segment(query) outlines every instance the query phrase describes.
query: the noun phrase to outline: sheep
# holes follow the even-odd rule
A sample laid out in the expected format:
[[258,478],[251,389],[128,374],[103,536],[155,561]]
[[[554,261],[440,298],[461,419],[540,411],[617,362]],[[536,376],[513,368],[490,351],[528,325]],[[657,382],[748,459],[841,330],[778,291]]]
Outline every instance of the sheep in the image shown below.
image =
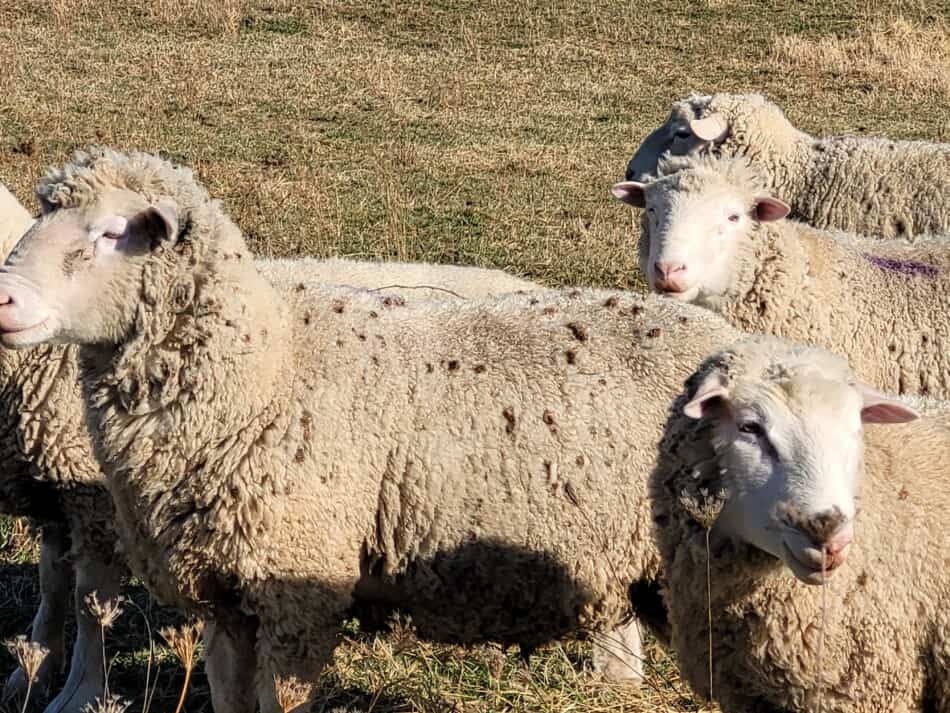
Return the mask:
[[[75,348],[46,348],[23,353],[0,352],[0,380],[5,385],[0,403],[4,464],[0,479],[0,512],[28,517],[40,526],[42,537],[39,569],[41,600],[31,627],[31,640],[49,651],[34,681],[33,691],[48,690],[53,674],[63,668],[65,647],[64,628],[71,579],[76,578],[77,635],[66,685],[46,709],[48,713],[78,712],[102,695],[103,672],[99,638],[99,623],[86,606],[86,599],[95,591],[102,607],[115,607],[124,563],[115,550],[116,537],[112,524],[112,502],[80,421],[83,408],[77,377]],[[301,281],[346,281],[352,285],[375,289],[397,284],[405,287],[386,291],[416,295],[418,284],[427,297],[449,299],[450,295],[475,296],[498,290],[532,289],[540,286],[495,270],[420,264],[374,263],[343,260],[288,260],[260,259],[262,269],[274,283],[294,284]],[[0,185],[0,240],[4,258],[32,223],[32,217],[13,196]],[[5,683],[4,700],[12,700],[26,696],[28,680],[25,672],[18,668]]]
[[783,219],[788,206],[769,195],[757,174],[744,160],[707,157],[679,157],[661,163],[659,179],[644,185],[636,182],[616,184],[614,191],[623,202],[647,206],[641,220],[640,267],[653,289],[683,301],[691,301],[719,312],[742,331],[771,334],[824,347],[848,356],[859,377],[887,391],[950,397],[950,322],[950,240],[920,239],[911,244],[898,241],[880,241],[843,233],[824,231]]
[[[78,344],[87,422],[116,505],[116,524],[132,570],[159,599],[211,621],[206,667],[216,713],[253,710],[256,686],[267,710],[274,708],[267,689],[277,675],[311,689],[334,647],[341,618],[354,598],[392,603],[408,610],[422,635],[449,641],[495,640],[531,648],[556,636],[614,627],[627,612],[631,590],[648,598],[658,574],[644,489],[666,409],[683,379],[709,352],[737,339],[739,332],[708,311],[651,296],[589,290],[544,291],[480,300],[433,301],[302,283],[277,291],[258,273],[239,230],[186,169],[150,155],[95,148],[48,175],[36,188],[44,215],[9,258],[0,279],[0,342],[13,349],[53,342]],[[76,251],[84,253],[67,281],[48,268]]]
[[8,189],[0,182],[0,255],[6,256],[12,249],[18,239],[31,226],[33,219],[31,215]]
[[790,204],[792,217],[820,228],[835,228],[885,239],[898,238],[909,239],[920,234],[950,233],[950,144],[850,136],[815,137],[795,128],[776,105],[759,94],[739,95],[719,93],[710,96],[694,95],[673,103],[669,118],[645,139],[627,165],[626,180],[644,181],[655,171],[661,156],[668,152],[674,156],[710,152],[722,157],[746,157],[761,166],[767,178],[769,191]]
[[[649,486],[657,542],[661,552],[673,644],[683,677],[701,696],[718,700],[724,713],[771,711],[862,713],[950,710],[950,617],[950,533],[944,524],[950,511],[950,486],[943,471],[950,457],[950,404],[920,397],[898,401],[858,382],[844,360],[819,349],[763,338],[738,344],[709,359],[686,383],[685,390],[672,407]],[[709,669],[709,642],[712,646],[712,692]],[[707,607],[707,562],[711,605]]]

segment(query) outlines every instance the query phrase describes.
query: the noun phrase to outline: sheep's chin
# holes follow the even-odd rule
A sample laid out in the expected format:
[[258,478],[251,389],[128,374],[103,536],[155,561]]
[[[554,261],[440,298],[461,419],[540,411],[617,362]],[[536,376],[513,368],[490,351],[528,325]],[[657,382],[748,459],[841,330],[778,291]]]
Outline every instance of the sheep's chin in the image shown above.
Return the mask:
[[4,347],[14,349],[23,349],[46,343],[52,340],[55,331],[53,327],[51,317],[48,317],[29,327],[12,331],[0,332],[0,342]]
[[802,563],[795,556],[787,544],[783,542],[782,561],[794,575],[802,583],[814,586],[818,586],[830,580],[840,567],[822,572]]
[[673,292],[659,291],[658,294],[669,299],[681,302],[692,302],[699,295],[699,289],[696,285],[684,291],[680,292]]

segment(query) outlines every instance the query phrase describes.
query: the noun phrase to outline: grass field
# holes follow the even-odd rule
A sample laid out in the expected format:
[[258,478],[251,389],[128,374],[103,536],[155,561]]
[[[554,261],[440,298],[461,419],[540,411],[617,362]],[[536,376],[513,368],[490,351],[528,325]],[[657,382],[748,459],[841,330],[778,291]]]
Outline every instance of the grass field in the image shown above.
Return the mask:
[[[634,220],[607,194],[641,137],[666,116],[670,100],[694,90],[763,91],[784,106],[792,120],[804,129],[950,141],[950,3],[941,2],[749,2],[725,0],[604,3],[591,0],[381,1],[191,0],[5,0],[0,5],[0,179],[33,207],[30,186],[46,166],[63,162],[72,149],[92,142],[164,152],[195,167],[214,195],[222,197],[258,252],[274,255],[302,254],[431,260],[499,267],[552,285],[579,284],[636,288]],[[379,637],[350,628],[326,683],[327,711],[338,705],[376,711],[697,711],[667,654],[653,646],[651,685],[638,693],[600,683],[590,674],[589,645],[571,642],[542,650],[525,669],[515,653],[488,646],[465,650],[419,643],[405,624]],[[7,520],[0,528],[0,637],[24,631],[35,603],[35,548],[22,526]],[[151,604],[141,590],[131,590],[133,602],[109,636],[114,688],[141,701],[148,653],[146,619],[154,629],[175,617]],[[183,674],[167,650],[160,646],[153,658],[159,669],[153,712],[173,711]],[[200,672],[187,699],[187,711],[211,710]],[[0,662],[2,676],[14,665],[8,657]]]

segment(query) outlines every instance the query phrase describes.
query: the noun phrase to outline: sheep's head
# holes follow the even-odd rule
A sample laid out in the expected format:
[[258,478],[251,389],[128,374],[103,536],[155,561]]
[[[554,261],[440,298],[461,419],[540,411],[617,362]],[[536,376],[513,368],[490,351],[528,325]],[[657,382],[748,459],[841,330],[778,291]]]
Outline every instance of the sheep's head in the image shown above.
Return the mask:
[[48,342],[89,344],[120,342],[132,326],[141,297],[142,273],[151,254],[163,244],[174,239],[178,231],[178,209],[172,200],[149,201],[138,192],[122,189],[101,191],[93,202],[50,208],[21,239],[0,271],[0,338],[5,346],[19,348]]
[[654,291],[684,301],[717,297],[727,293],[733,287],[739,256],[745,246],[750,245],[756,224],[784,218],[790,210],[785,203],[767,194],[763,182],[743,159],[697,158],[665,158],[660,164],[658,178],[648,183],[624,182],[615,185],[611,192],[624,203],[645,208],[639,247],[641,270]]
[[903,423],[917,418],[917,414],[903,402],[886,396],[854,380],[844,360],[817,348],[789,345],[774,339],[751,339],[707,362],[688,384],[680,409],[687,419],[698,420],[696,433],[708,443],[715,460],[708,466],[718,480],[713,487],[727,495],[714,526],[717,535],[753,546],[782,560],[800,581],[818,585],[827,576],[845,562],[854,536],[854,522],[863,471],[862,423]]
[[725,93],[719,93],[712,95],[691,95],[672,104],[667,120],[646,137],[628,163],[625,176],[627,181],[645,181],[656,172],[660,160],[666,156],[686,156],[703,154],[745,155],[753,138],[760,152],[775,140],[782,142],[786,137],[798,134],[779,107],[760,94],[737,95]]

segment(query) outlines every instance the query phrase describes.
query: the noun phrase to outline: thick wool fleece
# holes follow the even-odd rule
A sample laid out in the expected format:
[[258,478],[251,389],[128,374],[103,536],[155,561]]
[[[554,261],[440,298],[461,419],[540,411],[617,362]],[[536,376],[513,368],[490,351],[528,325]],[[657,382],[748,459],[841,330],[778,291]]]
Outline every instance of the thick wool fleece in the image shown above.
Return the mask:
[[[844,232],[820,230],[791,220],[755,224],[737,248],[730,292],[719,296],[700,295],[695,302],[720,313],[743,332],[769,334],[822,347],[848,357],[855,374],[870,384],[890,392],[950,398],[950,288],[950,240],[920,237],[913,242],[876,240]],[[658,178],[647,190],[675,193],[704,194],[724,185],[744,190],[749,204],[766,190],[760,169],[744,162],[705,157],[666,159],[659,165]],[[649,250],[652,229],[646,213],[641,218],[640,258],[642,267]]]
[[0,257],[5,258],[20,238],[32,225],[33,218],[23,206],[10,192],[6,187],[0,184]]
[[823,347],[847,356],[857,376],[879,388],[900,394],[915,393],[950,399],[950,246],[946,240],[918,240],[913,246],[895,241],[884,242],[816,230],[802,224],[784,220],[758,225],[745,246],[745,254],[738,258],[734,292],[722,298],[709,299],[705,305],[721,313],[738,328],[749,332],[770,334]]
[[897,141],[884,138],[848,136],[814,137],[795,128],[776,105],[759,94],[737,95],[720,93],[705,97],[695,96],[678,103],[673,109],[698,119],[719,112],[730,125],[729,135],[713,150],[723,157],[745,157],[764,168],[771,192],[791,205],[792,217],[820,228],[835,228],[881,238],[906,238],[927,233],[950,233],[950,145],[923,141]]
[[339,625],[354,592],[404,604],[422,631],[438,638],[472,641],[485,638],[533,644],[568,631],[610,625],[627,609],[629,584],[658,574],[645,499],[645,483],[668,402],[687,373],[707,354],[739,334],[707,311],[652,298],[595,291],[550,292],[448,304],[301,283],[281,296],[257,272],[238,230],[185,171],[151,157],[103,152],[84,157],[49,177],[39,190],[47,209],[94,200],[99,190],[117,186],[176,201],[182,229],[177,238],[154,249],[141,275],[141,301],[130,337],[114,349],[81,348],[81,368],[95,445],[116,501],[117,521],[133,569],[162,599],[230,626],[249,616],[257,623],[257,658],[265,680],[274,672],[314,681],[333,648]]
[[[821,588],[800,583],[779,561],[757,549],[717,537],[715,526],[711,531],[710,548],[713,691],[724,713],[816,712],[818,687],[825,713],[864,713],[950,710],[950,531],[943,525],[950,514],[950,484],[941,472],[950,457],[950,404],[915,400],[910,403],[926,416],[907,425],[865,426],[865,473],[855,539],[846,562],[826,584],[827,606],[823,614]],[[684,496],[705,505],[704,494],[715,496],[722,488],[708,425],[679,415],[689,396],[683,395],[673,407],[650,486],[657,541],[661,551],[673,643],[683,676],[700,695],[709,698],[707,602],[705,589],[707,560],[704,527],[686,510]],[[687,394],[695,393],[702,376],[687,383]],[[823,620],[825,628],[822,657],[817,658]],[[730,374],[740,374],[742,364],[729,363]]]

